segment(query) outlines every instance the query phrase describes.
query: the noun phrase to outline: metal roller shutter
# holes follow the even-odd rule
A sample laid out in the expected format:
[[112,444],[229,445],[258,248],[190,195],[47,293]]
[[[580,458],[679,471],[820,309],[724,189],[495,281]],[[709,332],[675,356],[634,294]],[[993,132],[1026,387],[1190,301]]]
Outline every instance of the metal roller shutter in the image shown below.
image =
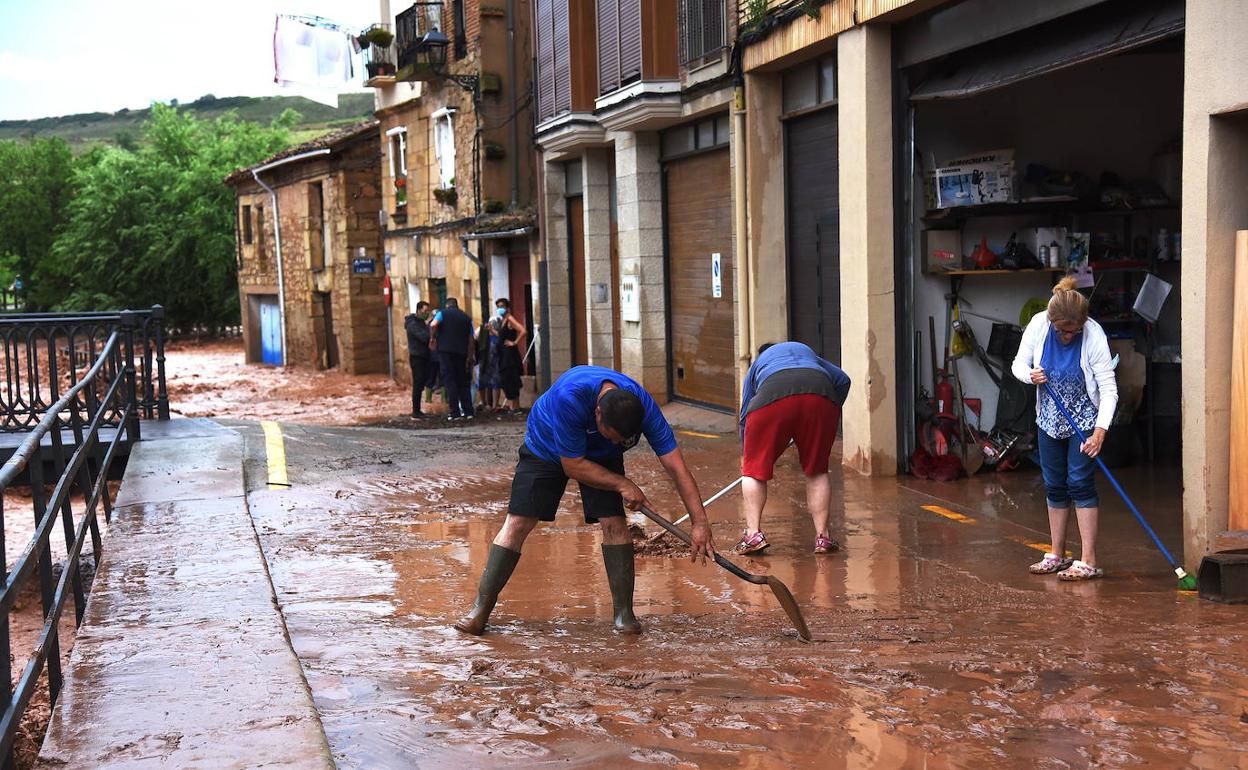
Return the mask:
[[[666,210],[671,370],[674,397],[732,409],[736,408],[731,224],[730,171],[728,150],[717,150],[666,163]],[[721,297],[712,297],[712,253],[721,253]]]
[[786,128],[787,235],[790,309],[790,338],[808,345],[823,357],[835,363],[840,361],[839,209],[838,114],[834,107],[787,122]]

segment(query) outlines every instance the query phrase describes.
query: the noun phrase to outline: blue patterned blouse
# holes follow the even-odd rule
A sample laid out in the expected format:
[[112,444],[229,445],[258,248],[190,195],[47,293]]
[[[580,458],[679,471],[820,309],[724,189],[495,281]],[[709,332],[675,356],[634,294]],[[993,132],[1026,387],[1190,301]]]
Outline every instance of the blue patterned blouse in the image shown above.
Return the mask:
[[[1062,343],[1055,326],[1051,326],[1044,347],[1040,364],[1047,376],[1051,387],[1057,393],[1085,436],[1090,435],[1094,429],[1098,411],[1087,392],[1085,378],[1080,362],[1084,336],[1082,332],[1074,337],[1069,343]],[[1046,390],[1042,387],[1037,389],[1039,408],[1037,426],[1053,439],[1071,438],[1075,433]]]

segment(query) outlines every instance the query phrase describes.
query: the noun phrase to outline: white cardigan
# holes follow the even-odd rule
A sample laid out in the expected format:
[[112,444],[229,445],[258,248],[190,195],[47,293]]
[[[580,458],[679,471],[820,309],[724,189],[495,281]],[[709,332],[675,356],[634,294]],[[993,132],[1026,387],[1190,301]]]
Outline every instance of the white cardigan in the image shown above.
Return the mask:
[[[1089,318],[1083,327],[1083,343],[1081,348],[1080,365],[1085,377],[1085,384],[1089,397],[1098,410],[1095,426],[1109,430],[1119,401],[1112,357],[1107,337],[1101,326]],[[1024,331],[1018,352],[1012,364],[1012,373],[1019,381],[1031,384],[1031,370],[1039,367],[1051,325],[1046,312],[1041,311],[1034,316]],[[1039,397],[1036,404],[1039,412]]]

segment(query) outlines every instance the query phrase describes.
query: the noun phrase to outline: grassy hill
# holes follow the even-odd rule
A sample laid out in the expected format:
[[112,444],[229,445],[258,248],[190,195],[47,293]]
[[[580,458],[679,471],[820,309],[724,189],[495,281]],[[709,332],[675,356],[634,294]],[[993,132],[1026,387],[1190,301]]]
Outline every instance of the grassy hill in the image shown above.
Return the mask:
[[[294,130],[296,141],[302,141],[339,126],[351,124],[372,115],[374,103],[373,93],[345,93],[339,96],[339,108],[335,109],[298,97],[231,97],[219,98],[209,95],[179,107],[193,111],[197,117],[211,119],[233,109],[241,119],[267,125],[285,109],[294,109],[302,115],[302,121]],[[31,137],[61,137],[77,150],[94,144],[115,142],[118,136],[138,137],[149,113],[149,109],[135,110],[124,109],[114,113],[98,112],[29,120],[0,121],[0,140],[12,140]]]

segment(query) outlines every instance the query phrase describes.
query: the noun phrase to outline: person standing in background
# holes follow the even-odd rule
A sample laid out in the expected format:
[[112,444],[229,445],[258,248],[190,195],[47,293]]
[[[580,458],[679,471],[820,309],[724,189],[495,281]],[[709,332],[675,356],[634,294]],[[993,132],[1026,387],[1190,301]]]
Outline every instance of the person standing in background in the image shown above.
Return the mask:
[[429,379],[429,366],[431,358],[430,342],[432,333],[427,323],[431,312],[429,302],[419,301],[414,312],[405,316],[404,323],[407,339],[412,380],[411,417],[418,419],[424,416],[421,407],[421,395]]
[[472,323],[470,317],[459,309],[457,298],[447,298],[443,310],[436,316],[431,325],[441,368],[442,379],[446,390],[449,414],[447,420],[471,419],[474,413],[468,378],[469,359],[474,347]]

